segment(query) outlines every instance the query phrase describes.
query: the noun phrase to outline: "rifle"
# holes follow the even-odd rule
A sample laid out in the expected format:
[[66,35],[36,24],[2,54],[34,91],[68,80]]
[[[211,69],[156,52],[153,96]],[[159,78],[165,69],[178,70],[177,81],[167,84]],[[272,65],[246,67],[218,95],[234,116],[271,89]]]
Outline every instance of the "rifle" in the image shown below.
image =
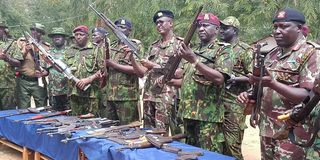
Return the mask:
[[[42,56],[46,63],[50,64],[58,71],[64,74],[68,79],[72,80],[77,83],[80,80],[72,74],[71,70],[62,60],[53,58],[52,55],[49,54],[44,47],[41,46],[28,32],[24,32],[25,34],[25,36],[30,44],[32,44],[41,51],[38,53]],[[89,84],[82,90],[85,91],[90,87],[90,84]]]
[[[294,133],[294,128],[306,118],[307,118],[312,111],[317,105],[320,100],[320,96],[318,93],[311,91],[309,95],[303,102],[303,103],[298,105],[294,107],[291,114],[281,115],[277,117],[279,120],[286,121],[282,127],[273,135],[273,139],[280,140],[286,139],[289,137],[292,143],[303,147],[310,147],[313,143],[314,142],[318,132],[320,128],[319,129],[320,118],[319,114],[314,125],[314,131],[312,136],[310,140],[305,143],[301,143],[297,142]],[[313,88],[318,88],[320,84],[316,84]]]
[[[253,88],[253,92],[250,96],[249,94],[250,99],[255,100],[255,105],[253,109],[252,110],[250,120],[250,124],[254,129],[255,127],[256,122],[257,123],[259,119],[259,115],[261,107],[262,98],[263,90],[262,82],[262,78],[265,74],[266,69],[265,68],[264,64],[265,56],[267,55],[261,54],[260,50],[262,46],[266,45],[266,43],[262,44],[258,43],[255,46],[256,50],[253,57],[255,59],[255,63],[253,63],[253,75],[258,77],[260,78],[258,84],[254,84]],[[247,110],[248,110],[248,108],[244,109]]]
[[44,107],[32,108],[22,109],[18,109],[17,110],[16,109],[17,113],[11,113],[7,115],[1,116],[0,117],[1,118],[9,117],[19,115],[31,113],[40,113],[42,111],[46,110],[51,109],[51,106],[48,106]]
[[[106,62],[104,62],[104,67],[102,73],[104,75],[100,81],[100,83],[99,87],[102,88],[106,85],[106,78],[108,74],[108,68],[106,64]],[[105,37],[105,61],[109,59],[110,59],[110,55],[109,44],[107,37]]]
[[[162,84],[160,85],[155,85],[153,89],[152,89],[155,93],[159,93],[158,94],[162,92],[164,85],[174,78],[175,73],[178,68],[180,63],[182,59],[182,57],[174,55],[168,59],[168,60],[162,71],[164,74],[164,76],[162,80]],[[201,12],[203,8],[203,5],[201,5],[196,13],[196,14],[192,23],[188,30],[188,31],[183,41],[188,47],[193,35],[197,28],[197,18]]]
[[101,128],[92,130],[87,132],[88,134],[76,137],[68,138],[61,140],[61,142],[66,143],[69,141],[78,140],[76,139],[81,139],[103,137],[107,138],[108,137],[104,136],[105,134],[110,132],[114,132],[125,129],[139,127],[141,126],[141,123],[139,122],[133,122],[127,125],[113,126],[106,128]]
[[104,22],[107,27],[111,29],[111,30],[119,40],[129,47],[132,51],[135,56],[139,59],[141,59],[138,47],[125,35],[124,35],[118,27],[108,18],[102,13],[98,12],[92,5],[91,3],[89,6]]
[[64,115],[70,112],[72,110],[66,110],[64,111],[55,112],[51,113],[39,114],[26,119],[18,120],[15,121],[17,122],[30,121],[42,119],[56,116],[60,115]]

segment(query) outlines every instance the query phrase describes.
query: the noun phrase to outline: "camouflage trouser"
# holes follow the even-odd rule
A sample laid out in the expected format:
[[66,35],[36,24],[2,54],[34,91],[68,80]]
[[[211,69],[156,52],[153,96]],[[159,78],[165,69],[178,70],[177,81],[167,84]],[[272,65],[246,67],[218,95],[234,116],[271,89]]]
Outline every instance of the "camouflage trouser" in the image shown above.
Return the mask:
[[238,160],[242,160],[243,158],[241,150],[241,146],[243,138],[245,126],[245,115],[241,114],[243,113],[225,112],[224,117],[223,126],[223,130],[225,139],[224,154],[232,156],[238,159]]
[[53,108],[54,110],[59,111],[63,111],[69,109],[69,101],[67,95],[60,95],[58,96],[50,96],[49,99],[49,103]]
[[15,89],[13,88],[0,88],[0,110],[15,109],[17,105],[17,103],[15,93]]
[[223,147],[224,137],[222,129],[222,124],[220,123],[214,123],[195,120],[187,119],[183,119],[184,125],[185,130],[187,135],[186,143],[195,146],[208,150],[213,151],[220,153],[223,153]]
[[138,121],[139,119],[138,111],[137,104],[138,106],[138,101],[136,100],[132,100],[134,101],[105,101],[103,107],[105,108],[101,108],[100,115],[109,119],[115,120],[119,120],[121,125],[124,125],[134,121]]
[[153,127],[166,129],[167,133],[169,130],[170,129],[172,133],[173,134],[177,134],[182,132],[178,123],[177,125],[174,119],[178,117],[173,117],[172,114],[173,105],[164,103],[149,101],[144,101],[144,126],[148,128]]
[[320,131],[318,132],[318,136],[315,140],[314,144],[310,147],[307,148],[306,155],[306,159],[308,160],[312,160],[319,159],[320,155]]
[[31,96],[32,96],[35,102],[36,107],[40,107],[48,105],[47,104],[47,93],[46,88],[42,87],[41,88],[38,84],[38,81],[29,81],[19,78],[17,78],[17,97],[18,107],[21,108],[26,108],[31,107]]
[[99,102],[98,98],[83,97],[75,96],[77,95],[72,95],[70,98],[70,106],[72,110],[72,115],[81,115],[89,113],[93,113],[94,115],[99,116],[99,112],[98,107]]
[[268,137],[260,136],[261,144],[261,159],[264,160],[301,160],[305,159],[305,151],[303,148],[293,144],[288,140],[284,140],[278,141],[280,140],[274,140],[270,137]]

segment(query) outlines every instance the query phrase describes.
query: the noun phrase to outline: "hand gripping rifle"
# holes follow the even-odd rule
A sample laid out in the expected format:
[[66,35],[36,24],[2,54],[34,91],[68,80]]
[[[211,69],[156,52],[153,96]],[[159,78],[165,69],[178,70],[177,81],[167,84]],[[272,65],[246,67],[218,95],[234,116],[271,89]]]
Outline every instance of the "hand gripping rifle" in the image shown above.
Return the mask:
[[[49,54],[44,47],[43,47],[27,32],[25,32],[26,37],[29,43],[32,44],[39,49],[40,52],[39,53],[43,58],[46,62],[46,63],[50,64],[58,71],[64,74],[68,79],[72,80],[77,83],[80,80],[72,74],[71,70],[62,60],[53,58],[52,55]],[[86,91],[90,86],[90,84],[89,84],[82,90]]]
[[[153,89],[154,92],[159,94],[160,93],[162,92],[164,85],[174,78],[175,73],[178,68],[180,63],[182,59],[180,56],[174,55],[170,57],[168,61],[164,67],[162,73],[163,71],[164,76],[162,80],[162,84],[160,85],[155,85]],[[201,5],[198,10],[190,27],[185,37],[183,42],[188,46],[191,40],[193,35],[197,28],[197,18],[201,12],[203,8],[203,5]]]
[[138,47],[125,35],[124,35],[118,27],[108,18],[102,13],[98,12],[92,5],[91,3],[89,6],[104,22],[107,27],[111,29],[111,30],[119,40],[129,47],[132,51],[135,56],[139,59],[141,59],[139,55],[140,54],[139,51]]
[[262,44],[258,43],[255,45],[256,50],[254,54],[255,63],[253,65],[253,75],[259,77],[259,81],[258,84],[254,84],[253,88],[253,92],[250,96],[249,95],[250,99],[255,100],[255,105],[253,109],[252,110],[250,120],[250,125],[255,128],[255,126],[259,119],[259,115],[261,107],[262,98],[263,90],[262,82],[262,78],[265,74],[266,69],[265,68],[264,63],[266,54],[261,54],[260,49],[267,43]]
[[[273,139],[280,140],[286,139],[289,137],[292,143],[303,147],[310,147],[313,143],[314,142],[318,132],[320,128],[320,115],[319,113],[315,121],[315,123],[313,129],[313,134],[310,140],[304,143],[301,143],[297,142],[294,133],[294,128],[300,124],[303,120],[309,116],[312,111],[317,105],[320,100],[320,96],[318,93],[311,91],[309,96],[304,100],[302,104],[295,106],[290,114],[281,115],[277,117],[280,120],[286,121],[282,127],[273,135]],[[316,84],[313,88],[319,88],[320,84]]]

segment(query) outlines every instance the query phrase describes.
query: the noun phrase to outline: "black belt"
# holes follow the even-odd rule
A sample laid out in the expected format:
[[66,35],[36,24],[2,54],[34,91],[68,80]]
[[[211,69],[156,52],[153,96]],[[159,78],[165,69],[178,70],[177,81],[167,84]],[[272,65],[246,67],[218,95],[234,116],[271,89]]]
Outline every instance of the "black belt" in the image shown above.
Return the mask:
[[32,77],[24,75],[21,74],[19,77],[24,80],[29,81],[38,81],[38,78],[36,77]]

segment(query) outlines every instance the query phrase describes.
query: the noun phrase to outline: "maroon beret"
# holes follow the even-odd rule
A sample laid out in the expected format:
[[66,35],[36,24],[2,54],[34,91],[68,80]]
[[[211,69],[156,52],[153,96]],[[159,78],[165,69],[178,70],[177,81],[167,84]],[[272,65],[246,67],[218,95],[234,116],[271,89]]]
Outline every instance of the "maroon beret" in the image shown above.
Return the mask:
[[78,27],[74,28],[73,33],[77,32],[78,31],[85,32],[83,33],[88,33],[88,27],[84,25],[79,25],[81,26],[76,26]]
[[200,13],[198,17],[197,18],[198,23],[202,23],[205,22],[213,24],[217,26],[220,26],[220,21],[218,17],[211,13]]

